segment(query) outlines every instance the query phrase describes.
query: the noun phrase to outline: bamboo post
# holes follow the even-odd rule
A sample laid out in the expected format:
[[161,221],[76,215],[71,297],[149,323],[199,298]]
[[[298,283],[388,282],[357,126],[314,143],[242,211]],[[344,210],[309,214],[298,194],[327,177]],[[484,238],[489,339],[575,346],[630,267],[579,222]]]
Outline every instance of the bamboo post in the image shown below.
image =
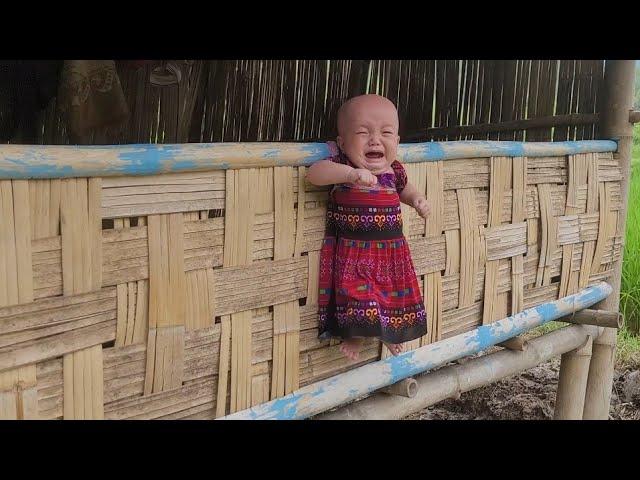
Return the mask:
[[[620,193],[621,201],[618,222],[618,233],[624,236],[626,220],[630,173],[630,159],[633,129],[633,125],[629,120],[629,112],[632,107],[636,65],[634,60],[613,60],[606,62],[603,90],[603,100],[601,114],[600,137],[618,140],[617,157],[620,163],[621,177]],[[616,329],[606,328],[603,334],[594,341],[586,391],[583,419],[608,419],[615,361]],[[621,251],[619,261],[613,266],[613,274],[610,280],[613,292],[610,296],[600,303],[595,308],[613,311],[618,311],[623,257],[623,251]]]
[[559,420],[578,420],[582,419],[584,405],[586,386],[592,352],[592,339],[589,335],[584,345],[577,349],[564,353],[561,357],[561,362],[554,414],[554,419]]

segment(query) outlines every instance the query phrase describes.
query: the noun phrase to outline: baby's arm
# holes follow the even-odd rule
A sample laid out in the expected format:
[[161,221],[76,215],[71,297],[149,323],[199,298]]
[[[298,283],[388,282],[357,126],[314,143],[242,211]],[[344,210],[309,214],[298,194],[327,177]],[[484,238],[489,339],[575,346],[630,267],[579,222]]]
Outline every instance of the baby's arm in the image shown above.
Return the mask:
[[427,218],[430,213],[430,206],[426,199],[424,194],[420,193],[417,188],[407,181],[407,183],[400,195],[401,202],[411,206],[416,209],[419,215],[423,218]]
[[377,178],[372,173],[365,169],[356,169],[350,166],[333,162],[330,160],[322,160],[315,163],[310,167],[306,177],[309,182],[315,185],[320,186],[333,184],[348,183],[371,186],[377,184]]

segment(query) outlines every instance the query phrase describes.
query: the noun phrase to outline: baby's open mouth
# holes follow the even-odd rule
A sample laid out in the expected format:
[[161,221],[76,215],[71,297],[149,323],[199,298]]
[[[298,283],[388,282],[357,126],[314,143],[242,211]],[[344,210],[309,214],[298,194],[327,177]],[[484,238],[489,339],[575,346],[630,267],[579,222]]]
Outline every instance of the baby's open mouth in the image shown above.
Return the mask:
[[381,158],[385,155],[381,152],[368,152],[364,155],[369,159],[376,159]]

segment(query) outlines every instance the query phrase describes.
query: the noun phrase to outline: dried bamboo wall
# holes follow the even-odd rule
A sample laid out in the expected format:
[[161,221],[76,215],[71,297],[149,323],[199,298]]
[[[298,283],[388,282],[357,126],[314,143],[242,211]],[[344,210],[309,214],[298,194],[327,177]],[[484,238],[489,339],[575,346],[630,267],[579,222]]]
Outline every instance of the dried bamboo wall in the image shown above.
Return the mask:
[[[0,180],[0,418],[85,419],[215,418],[286,394],[302,386],[385,356],[378,341],[368,340],[357,363],[342,357],[336,343],[317,341],[317,291],[319,255],[324,228],[327,190],[305,183],[305,167],[273,167],[134,177],[76,178],[52,180]],[[552,157],[492,157],[406,164],[410,180],[426,193],[432,205],[432,216],[425,222],[403,205],[405,229],[425,297],[430,323],[429,335],[412,343],[412,347],[446,338],[537,304],[569,294],[595,281],[607,278],[621,250],[620,172],[616,158],[610,152]]]
[[[335,114],[341,103],[350,96],[367,92],[385,95],[397,104],[401,121],[401,136],[409,136],[414,140],[469,140],[473,139],[542,141],[583,140],[598,138],[595,123],[574,126],[537,128],[473,134],[427,135],[426,128],[486,124],[494,125],[514,120],[544,118],[555,115],[598,113],[604,66],[601,60],[565,60],[383,60],[365,61],[335,60],[267,60],[181,61],[182,80],[179,85],[160,87],[148,82],[153,65],[137,70],[120,69],[120,78],[130,109],[130,119],[119,128],[96,132],[91,142],[97,144],[213,142],[228,141],[323,141],[335,138]],[[58,116],[54,101],[42,118],[42,144],[68,144],[65,125]]]

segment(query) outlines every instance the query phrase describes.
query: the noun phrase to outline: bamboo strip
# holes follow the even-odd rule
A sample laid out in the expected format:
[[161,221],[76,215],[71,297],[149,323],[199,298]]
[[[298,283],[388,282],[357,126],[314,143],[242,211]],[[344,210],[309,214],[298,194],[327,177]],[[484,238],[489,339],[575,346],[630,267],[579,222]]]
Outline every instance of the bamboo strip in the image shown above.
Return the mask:
[[[271,389],[271,399],[283,396],[298,388],[299,333],[300,323],[298,301],[296,300],[290,302],[273,305],[273,363]],[[275,236],[277,240],[274,245],[274,261],[289,258],[295,254],[295,237],[292,235],[295,227],[294,218],[292,181],[292,169],[288,167],[280,167],[273,169],[274,188],[280,193],[275,200]]]
[[[505,232],[505,228],[501,227],[502,221],[502,210],[504,194],[512,186],[512,168],[511,159],[507,157],[491,157],[491,165],[490,190],[487,229],[484,237],[487,261],[485,268],[484,299],[483,324],[487,324],[502,318],[497,307],[498,302],[497,279],[500,258],[516,255],[525,251],[524,224],[518,225],[515,245],[523,248],[517,248],[513,251],[509,251],[510,242],[506,242],[506,248],[501,246]],[[496,253],[492,250],[497,242],[498,250],[506,250]],[[506,226],[506,231],[510,231],[515,225]]]
[[144,391],[145,395],[179,387],[182,383],[183,369],[185,312],[186,312],[183,233],[183,213],[148,216],[149,280],[148,352]]
[[[526,201],[525,196],[525,188],[528,179],[527,170],[527,157],[517,157],[513,159],[512,200],[513,207],[512,214],[512,223],[525,222]],[[523,255],[513,256],[511,266],[512,280],[511,303],[511,314],[518,313],[524,309],[524,259]],[[525,238],[525,251],[522,253],[526,253],[527,242]]]
[[[32,268],[32,236],[29,189],[27,181],[0,182],[0,248],[0,288],[0,307],[19,304],[29,306],[34,298]],[[0,419],[38,419],[36,387],[36,366],[33,364],[0,373]],[[0,331],[17,327],[20,323],[8,318],[3,321]],[[0,309],[0,312],[14,312],[25,308],[17,307]],[[10,335],[5,334],[0,340],[0,346]]]
[[[257,184],[258,170],[252,170],[227,171],[224,258],[224,266],[247,265],[252,264],[253,225],[256,211],[256,199],[259,194],[252,186]],[[251,320],[252,316],[250,311],[237,310],[231,317],[231,401],[230,408],[231,412],[247,408],[251,401],[251,374],[250,370],[251,360]],[[217,308],[222,305],[216,301]]]
[[97,345],[88,348],[64,355],[63,360],[64,390],[64,419],[69,420],[104,419],[103,390],[103,368],[102,345]]
[[542,234],[540,246],[540,254],[536,279],[536,286],[541,286],[548,285],[551,280],[551,275],[552,257],[556,249],[557,233],[557,220],[553,215],[551,209],[551,197],[548,184],[539,184],[538,189],[539,195],[541,216]]
[[461,307],[472,305],[475,291],[475,283],[478,269],[479,251],[480,241],[478,232],[475,212],[473,207],[475,203],[473,189],[459,189],[457,193],[460,217],[460,253],[460,284],[458,305]]
[[[599,198],[599,192],[597,172],[599,167],[597,166],[598,160],[597,155],[593,154],[586,154],[587,170],[587,201],[586,214],[598,212]],[[594,255],[596,246],[594,240],[584,242],[582,254],[582,260],[579,275],[579,280],[578,284],[579,288],[587,287],[591,273],[591,267],[594,260]]]

